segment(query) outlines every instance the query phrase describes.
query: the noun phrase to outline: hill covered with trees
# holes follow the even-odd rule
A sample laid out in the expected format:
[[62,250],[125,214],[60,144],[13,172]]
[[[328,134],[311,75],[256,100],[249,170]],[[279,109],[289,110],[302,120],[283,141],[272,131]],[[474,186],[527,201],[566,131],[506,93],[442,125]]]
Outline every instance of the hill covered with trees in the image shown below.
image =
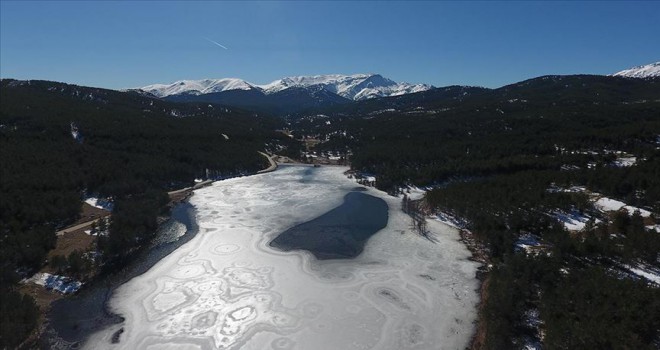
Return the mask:
[[15,291],[16,281],[43,265],[48,251],[54,246],[56,230],[74,222],[78,218],[83,196],[112,197],[116,203],[109,235],[99,247],[108,261],[119,258],[149,238],[156,228],[156,217],[162,214],[168,201],[166,191],[191,185],[194,179],[221,178],[253,173],[268,166],[268,161],[257,152],[276,147],[286,153],[287,147],[295,149],[296,143],[275,130],[282,125],[280,120],[218,105],[200,104],[177,104],[158,100],[132,92],[122,92],[43,81],[2,80],[0,87],[0,245],[0,285],[2,317],[1,347],[16,346],[33,327],[36,313],[34,303],[29,296],[21,296]]
[[[428,188],[422,205],[430,212],[453,216],[478,240],[488,254],[489,272],[483,286],[480,330],[474,348],[513,349],[537,342],[550,349],[599,348],[657,348],[660,343],[660,293],[658,285],[629,272],[626,267],[642,265],[659,271],[660,235],[652,228],[660,211],[660,80],[579,75],[540,77],[496,89],[449,87],[408,95],[358,102],[352,110],[345,106],[322,110],[289,121],[291,132],[298,137],[319,140],[311,152],[349,157],[353,171],[375,177],[375,186],[396,195],[405,191],[410,185]],[[606,212],[595,207],[594,200],[611,197],[651,213],[643,218],[639,212]],[[568,229],[566,216],[583,218],[583,227]],[[522,248],[531,237],[540,243],[528,252]]]

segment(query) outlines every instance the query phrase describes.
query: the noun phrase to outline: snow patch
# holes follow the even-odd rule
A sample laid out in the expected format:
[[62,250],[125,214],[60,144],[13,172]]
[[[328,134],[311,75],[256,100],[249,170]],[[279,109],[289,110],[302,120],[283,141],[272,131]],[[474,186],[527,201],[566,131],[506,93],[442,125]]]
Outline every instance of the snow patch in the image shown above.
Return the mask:
[[69,277],[60,275],[55,275],[48,273],[37,273],[25,281],[25,283],[32,283],[43,286],[47,289],[57,291],[63,294],[67,294],[74,293],[79,290],[82,285],[82,283],[78,281],[74,280]]
[[89,197],[84,200],[85,203],[89,204],[89,205],[100,209],[104,209],[110,211],[112,211],[114,206],[114,201],[113,203],[112,199],[104,198]]
[[630,167],[636,164],[637,160],[637,158],[633,156],[626,156],[624,157],[620,157],[616,159],[613,163],[614,166],[619,167]]
[[638,276],[646,279],[656,284],[660,285],[660,269],[651,266],[640,264],[634,266],[628,265],[622,265],[629,271]]
[[652,213],[644,209],[639,208],[632,206],[630,206],[623,202],[605,197],[601,197],[593,204],[596,208],[604,212],[608,212],[617,211],[624,209],[630,214],[628,215],[633,215],[637,211],[639,211],[642,217],[649,217]]
[[586,224],[589,220],[593,220],[595,224],[601,222],[601,220],[595,219],[588,215],[575,210],[567,212],[560,210],[555,210],[551,215],[563,224],[566,229],[570,231],[580,231],[585,228]]

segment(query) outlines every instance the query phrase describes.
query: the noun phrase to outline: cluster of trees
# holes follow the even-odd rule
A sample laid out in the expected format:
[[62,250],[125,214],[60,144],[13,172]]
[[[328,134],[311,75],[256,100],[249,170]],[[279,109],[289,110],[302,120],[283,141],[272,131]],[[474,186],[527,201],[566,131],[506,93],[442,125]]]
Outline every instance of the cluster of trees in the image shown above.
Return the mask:
[[543,289],[541,300],[541,314],[545,323],[545,335],[544,344],[547,349],[573,349],[577,348],[604,349],[620,348],[643,349],[658,349],[658,329],[660,325],[660,299],[657,288],[650,288],[642,281],[615,278],[598,267],[582,269],[576,269],[564,277],[557,279],[558,283]]
[[61,255],[53,255],[49,260],[49,265],[59,274],[66,273],[67,275],[77,279],[82,279],[93,270],[93,262],[89,257],[85,256],[85,253],[78,250],[75,250],[67,256]]
[[[269,163],[257,152],[269,146],[283,151],[301,149],[289,137],[274,131],[283,125],[282,121],[249,112],[204,104],[178,104],[166,102],[129,92],[122,92],[40,81],[1,80],[0,88],[0,214],[0,298],[3,302],[1,347],[12,347],[31,330],[30,323],[18,330],[8,326],[17,322],[15,314],[35,315],[34,304],[28,301],[4,304],[6,300],[25,299],[16,293],[17,270],[26,274],[43,266],[48,251],[54,247],[56,230],[72,223],[78,218],[83,193],[114,198],[115,207],[109,236],[100,238],[99,247],[105,258],[119,261],[152,234],[168,200],[166,191],[192,185],[194,178],[223,177],[251,173],[266,167]],[[55,262],[71,273],[84,273],[84,261],[78,253]],[[82,137],[74,138],[72,134],[72,121]]]
[[427,229],[426,214],[422,209],[422,200],[411,200],[408,196],[404,194],[402,201],[402,211],[407,214],[411,219],[411,227],[413,231],[426,238],[431,240],[429,233]]
[[[39,315],[39,309],[32,297],[23,294],[13,289],[2,286],[0,290],[1,295],[0,300],[0,345],[3,348],[13,348],[22,343],[25,339],[36,326]],[[13,282],[5,280],[2,284]]]
[[147,192],[134,195],[128,198],[121,198],[116,201],[109,230],[109,236],[98,236],[98,248],[106,260],[110,258],[123,257],[130,253],[143,242],[149,239],[158,226],[157,217],[163,214],[169,199],[166,193],[159,191],[152,190]]

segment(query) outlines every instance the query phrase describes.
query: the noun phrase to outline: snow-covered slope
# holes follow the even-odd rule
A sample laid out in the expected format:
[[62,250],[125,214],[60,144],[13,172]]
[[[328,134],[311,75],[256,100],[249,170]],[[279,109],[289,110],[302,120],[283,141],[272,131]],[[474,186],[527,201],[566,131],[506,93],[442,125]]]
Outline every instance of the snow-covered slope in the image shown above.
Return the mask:
[[656,62],[649,64],[635,67],[615,73],[613,76],[617,76],[635,78],[645,78],[660,77],[660,62]]
[[277,80],[268,84],[260,86],[266,93],[271,93],[283,90],[292,87],[303,87],[303,88],[315,86],[322,87],[324,90],[335,93],[343,97],[354,100],[360,100],[377,97],[392,96],[428,90],[432,87],[424,84],[397,83],[378,74],[357,74],[355,75],[323,75],[311,76],[289,77]]
[[199,95],[219,92],[231,90],[249,90],[257,88],[254,85],[240,79],[232,78],[225,78],[221,79],[187,80],[178,81],[171,84],[153,84],[139,89],[150,93],[158,97],[164,97],[172,95],[187,94]]
[[264,85],[257,85],[238,79],[223,79],[185,80],[169,84],[156,84],[143,87],[140,89],[160,97],[183,94],[199,95],[231,90],[246,90],[257,89],[266,94],[273,94],[291,88],[310,88],[316,91],[324,90],[352,100],[362,100],[376,97],[393,96],[429,90],[433,86],[421,84],[398,83],[377,74],[366,74],[344,75],[333,74],[329,75],[303,76],[283,78]]

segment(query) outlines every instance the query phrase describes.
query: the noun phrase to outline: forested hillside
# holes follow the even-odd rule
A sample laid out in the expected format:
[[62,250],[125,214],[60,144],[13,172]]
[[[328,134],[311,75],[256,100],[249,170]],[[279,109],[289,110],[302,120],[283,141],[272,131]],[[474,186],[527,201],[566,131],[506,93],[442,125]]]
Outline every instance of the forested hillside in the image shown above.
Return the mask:
[[[559,77],[552,76],[539,78],[486,92],[471,93],[461,98],[430,100],[421,97],[434,91],[383,99],[384,106],[391,107],[391,99],[398,99],[405,108],[396,109],[384,108],[377,114],[355,114],[324,117],[308,117],[292,123],[291,127],[296,135],[313,135],[327,141],[318,146],[318,151],[344,152],[349,149],[354,153],[351,162],[355,169],[378,174],[378,187],[385,189],[405,183],[428,185],[459,176],[482,176],[528,169],[558,169],[563,165],[586,166],[589,162],[606,161],[603,149],[633,152],[643,157],[654,150],[660,123],[658,116],[660,82],[597,76],[575,76]],[[372,104],[376,101],[364,101]]]
[[14,283],[29,272],[42,266],[47,252],[54,246],[56,230],[76,221],[84,194],[114,198],[115,206],[110,234],[100,248],[108,260],[130,251],[151,234],[156,226],[156,216],[162,213],[167,202],[166,191],[191,185],[195,178],[220,178],[252,173],[267,167],[268,161],[256,152],[276,146],[286,153],[286,147],[296,145],[287,137],[273,131],[281,125],[279,120],[217,105],[168,103],[132,92],[122,92],[41,81],[2,80],[0,91],[0,257],[2,317],[12,318],[1,324],[13,327],[1,331],[2,346],[14,346],[34,324],[34,304],[29,297],[20,297],[13,290]]
[[[660,80],[593,76],[546,76],[492,90],[461,87],[438,89],[409,95],[359,102],[351,111],[346,106],[319,111],[289,122],[293,135],[320,140],[311,151],[319,154],[348,155],[355,172],[376,177],[375,186],[394,194],[405,192],[408,186],[421,186],[429,188],[422,205],[430,212],[452,217],[486,249],[489,267],[482,294],[481,322],[475,348],[511,349],[540,344],[549,349],[602,348],[654,349],[660,346],[660,293],[658,285],[629,271],[639,265],[659,272],[660,235],[654,227],[660,208]],[[611,197],[632,206],[630,210],[610,211],[598,207],[595,202],[611,203]]]

